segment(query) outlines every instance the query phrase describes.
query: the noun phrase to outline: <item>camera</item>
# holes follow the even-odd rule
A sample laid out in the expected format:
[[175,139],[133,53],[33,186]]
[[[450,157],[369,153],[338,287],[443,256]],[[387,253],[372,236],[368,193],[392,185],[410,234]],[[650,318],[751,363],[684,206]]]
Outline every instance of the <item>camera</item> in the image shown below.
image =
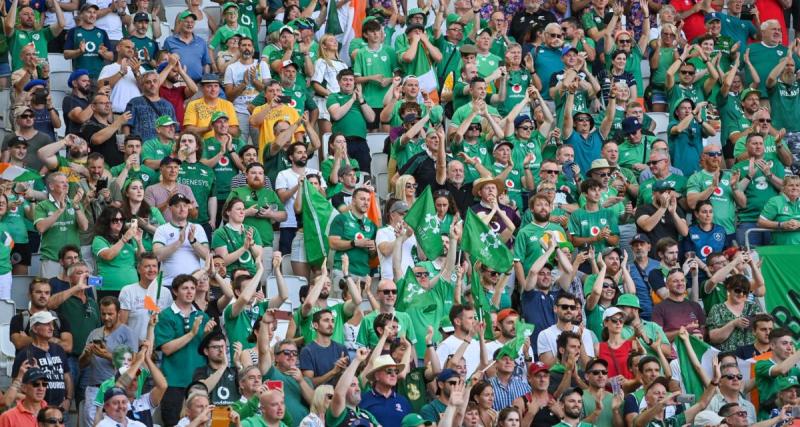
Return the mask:
[[49,93],[48,89],[44,88],[40,88],[33,92],[32,97],[32,103],[37,104],[46,104]]

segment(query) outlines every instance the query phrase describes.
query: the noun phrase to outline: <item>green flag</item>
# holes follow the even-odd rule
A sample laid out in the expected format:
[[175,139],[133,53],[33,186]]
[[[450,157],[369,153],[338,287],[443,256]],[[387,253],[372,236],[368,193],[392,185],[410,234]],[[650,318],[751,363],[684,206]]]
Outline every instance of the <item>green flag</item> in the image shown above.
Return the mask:
[[417,243],[429,260],[433,260],[440,256],[443,252],[443,245],[440,230],[430,186],[426,186],[425,190],[416,200],[405,215],[405,221],[414,231]]
[[766,311],[776,319],[775,326],[787,328],[793,332],[796,337],[800,332],[800,295],[796,285],[797,279],[800,275],[800,265],[797,261],[800,257],[800,246],[795,245],[787,246],[760,246],[756,249],[760,258],[763,262],[761,268],[767,290],[765,297]]
[[495,359],[499,359],[504,356],[508,356],[512,359],[517,359],[518,356],[527,338],[531,336],[536,326],[524,322],[519,318],[516,319],[515,326],[516,334],[514,338],[503,345],[503,346]]
[[325,34],[340,35],[344,33],[339,20],[338,11],[338,7],[328,7],[328,13],[326,21]]
[[328,236],[328,231],[332,220],[338,214],[326,197],[322,194],[312,185],[305,180],[303,185],[302,202],[302,218],[304,226],[304,234],[303,236],[306,254],[307,262],[315,266],[320,266],[322,262],[326,257],[329,249]]
[[493,332],[492,319],[490,309],[491,307],[490,302],[487,298],[483,287],[480,282],[480,273],[473,264],[470,288],[474,307],[479,319],[485,323],[484,335],[486,339],[494,339]]
[[399,311],[405,311],[409,308],[412,307],[421,302],[417,297],[421,295],[426,295],[426,291],[418,282],[414,274],[413,268],[408,267],[406,271],[405,276],[396,282],[398,293],[395,308]]
[[[682,383],[687,393],[695,395],[698,400],[705,388],[701,379],[695,370],[692,364],[688,353],[688,349],[682,339],[676,338],[674,342],[676,347],[680,369]],[[703,369],[710,377],[713,373],[712,362],[715,355],[720,351],[699,339],[690,335],[689,342]]]
[[463,229],[462,248],[465,252],[471,255],[473,262],[477,260],[486,266],[498,272],[505,273],[510,270],[513,262],[513,257],[511,252],[506,245],[502,242],[497,234],[492,230],[470,209],[468,209]]

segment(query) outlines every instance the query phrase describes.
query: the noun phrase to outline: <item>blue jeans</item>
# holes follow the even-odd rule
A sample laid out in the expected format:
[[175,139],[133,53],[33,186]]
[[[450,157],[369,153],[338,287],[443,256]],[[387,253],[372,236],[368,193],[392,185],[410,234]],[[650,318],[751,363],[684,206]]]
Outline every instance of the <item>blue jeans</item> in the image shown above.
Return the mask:
[[[751,232],[749,235],[749,242],[751,247],[767,245],[771,244],[771,232]],[[745,237],[747,230],[757,228],[757,223],[748,222],[746,223],[741,223],[737,226],[736,235],[737,243],[738,241],[740,247],[746,247],[746,242]]]

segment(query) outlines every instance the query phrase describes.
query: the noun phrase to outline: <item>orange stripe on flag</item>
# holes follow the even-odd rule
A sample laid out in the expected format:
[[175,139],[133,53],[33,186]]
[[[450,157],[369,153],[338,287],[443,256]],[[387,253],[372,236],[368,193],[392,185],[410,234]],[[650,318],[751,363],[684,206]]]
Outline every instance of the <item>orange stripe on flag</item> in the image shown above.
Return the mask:
[[[371,194],[369,206],[366,215],[370,220],[378,226],[380,226],[381,222],[381,218],[379,206],[375,192],[372,192]],[[379,264],[379,260],[376,254],[375,256],[371,257],[369,264],[371,268],[376,268]],[[362,0],[355,0],[360,1]]]
[[362,23],[366,16],[366,0],[351,0],[354,9],[353,16],[353,20],[352,24],[355,33],[355,37],[362,37]]

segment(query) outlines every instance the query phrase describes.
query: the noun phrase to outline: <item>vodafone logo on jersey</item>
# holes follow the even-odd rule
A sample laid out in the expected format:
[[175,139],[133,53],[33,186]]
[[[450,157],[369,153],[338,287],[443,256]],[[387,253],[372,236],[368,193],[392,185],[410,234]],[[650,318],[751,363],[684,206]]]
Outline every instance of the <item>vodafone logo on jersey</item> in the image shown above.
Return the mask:
[[227,157],[228,156],[222,156],[219,161],[219,165],[222,166],[226,166],[230,163]]
[[706,245],[701,248],[700,252],[705,258],[713,252],[713,250],[710,246]]
[[365,236],[360,232],[359,232],[355,234],[355,240],[361,240],[365,239]]
[[723,194],[724,193],[722,188],[720,187],[716,187],[713,193],[716,196],[721,197]]
[[289,105],[293,108],[295,108],[297,105],[297,103],[295,99],[291,99],[289,103]]
[[516,85],[512,85],[511,90],[512,88],[512,92],[517,93],[523,92],[522,91],[522,86],[518,84],[514,84]]
[[590,232],[591,236],[596,236],[599,234],[600,230],[600,228],[596,226],[592,226],[594,227],[591,227]]
[[515,186],[513,181],[509,179],[508,178],[505,182],[506,187],[510,189],[514,188]]

